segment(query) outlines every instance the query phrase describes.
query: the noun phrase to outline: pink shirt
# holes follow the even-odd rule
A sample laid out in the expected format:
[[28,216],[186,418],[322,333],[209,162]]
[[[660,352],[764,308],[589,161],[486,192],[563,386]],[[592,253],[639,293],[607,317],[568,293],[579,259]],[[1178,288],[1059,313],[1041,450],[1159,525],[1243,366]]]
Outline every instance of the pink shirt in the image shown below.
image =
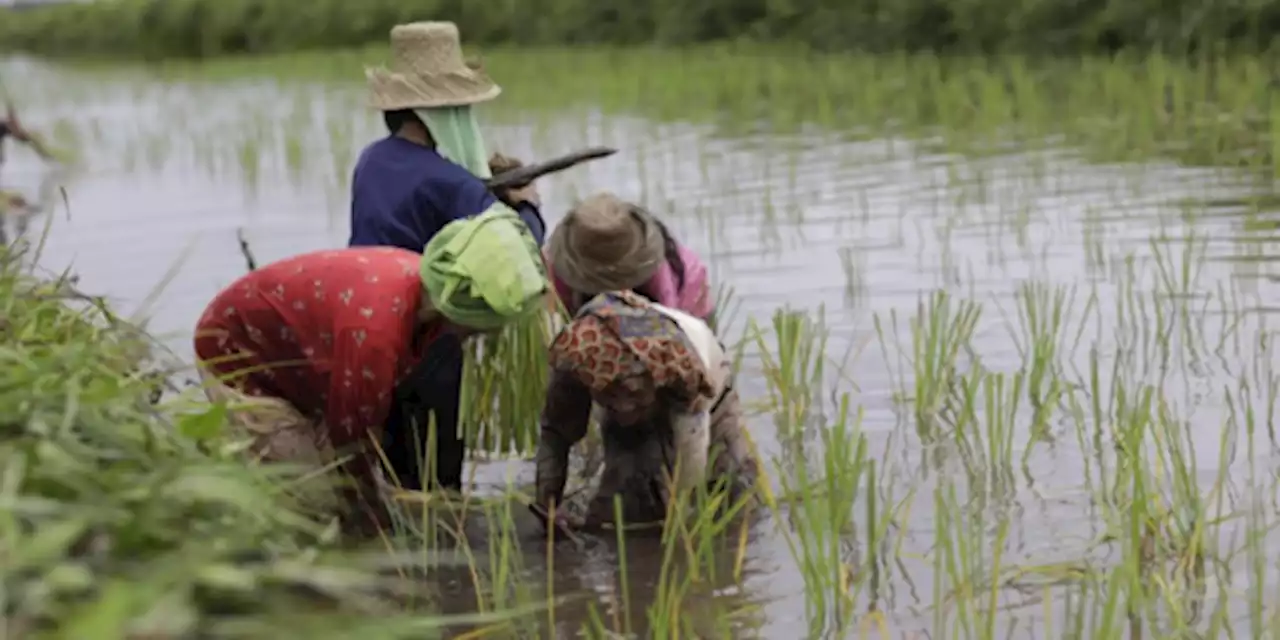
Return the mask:
[[[672,265],[665,261],[654,276],[639,288],[654,296],[656,303],[683,311],[705,321],[713,312],[714,300],[709,288],[708,273],[706,266],[693,251],[682,245],[677,244],[677,249],[684,264],[684,279],[683,286],[679,288]],[[557,276],[553,276],[553,282],[557,293],[563,304],[568,305],[572,302],[572,290]],[[548,272],[555,274],[549,257],[544,254],[547,260]]]

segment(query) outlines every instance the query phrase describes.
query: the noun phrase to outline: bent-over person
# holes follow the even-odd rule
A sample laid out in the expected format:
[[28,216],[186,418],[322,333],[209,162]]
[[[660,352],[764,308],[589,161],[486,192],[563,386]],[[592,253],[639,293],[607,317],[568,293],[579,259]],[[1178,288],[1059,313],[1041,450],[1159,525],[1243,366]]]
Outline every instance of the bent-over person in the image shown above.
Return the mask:
[[604,291],[633,290],[662,305],[685,312],[715,327],[715,301],[711,290],[706,266],[692,249],[678,242],[663,223],[644,208],[606,191],[586,198],[575,205],[554,229],[544,250],[556,293],[566,307],[573,308],[579,297]]
[[[579,526],[593,528],[614,521],[614,495],[622,496],[624,525],[657,523],[664,519],[674,489],[683,493],[704,482],[711,487],[725,480],[732,502],[750,495],[760,468],[747,434],[738,395],[730,381],[732,367],[722,347],[706,323],[682,312],[659,305],[631,291],[597,294],[576,309],[573,318],[556,337],[550,349],[552,376],[541,421],[541,438],[537,455],[537,502],[550,514],[564,501],[569,449],[585,437],[594,403],[599,409],[605,456],[602,480]],[[554,516],[563,523],[566,516],[561,511]]]
[[232,422],[254,436],[253,452],[269,461],[292,460],[321,466],[350,451],[355,456],[342,468],[358,482],[342,494],[349,506],[361,507],[375,525],[386,521],[376,489],[380,458],[374,444],[387,448],[395,474],[414,474],[421,458],[408,451],[424,444],[413,441],[403,412],[397,410],[396,388],[421,361],[434,359],[443,337],[494,331],[540,309],[548,286],[537,246],[523,222],[512,212],[493,212],[448,224],[430,240],[422,254],[391,247],[352,248],[312,252],[269,264],[240,278],[216,296],[198,322],[195,349],[205,375],[218,377],[206,390],[212,400],[250,399],[251,406],[234,413]]
[[[366,70],[370,104],[381,112],[388,133],[362,149],[352,174],[349,246],[390,246],[418,252],[448,223],[493,211],[512,210],[521,218],[538,245],[542,244],[546,226],[539,209],[539,196],[533,184],[491,192],[484,179],[491,177],[484,138],[475,108],[498,97],[501,90],[483,68],[465,61],[457,25],[451,22],[417,22],[393,26],[390,32],[391,66]],[[457,428],[463,361],[462,343],[453,336],[444,336],[436,346],[442,357],[432,364],[432,375],[414,376],[418,394],[428,398],[438,426],[433,480],[445,487],[461,490],[466,452]],[[408,477],[405,484],[416,489],[419,478]]]

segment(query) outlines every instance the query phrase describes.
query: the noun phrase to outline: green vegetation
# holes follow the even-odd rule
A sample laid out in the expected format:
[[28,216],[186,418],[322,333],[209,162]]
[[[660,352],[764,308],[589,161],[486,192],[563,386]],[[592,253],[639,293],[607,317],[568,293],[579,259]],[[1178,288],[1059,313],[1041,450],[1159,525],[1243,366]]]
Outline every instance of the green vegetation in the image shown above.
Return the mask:
[[[1085,638],[1279,638],[1275,437],[1272,422],[1280,391],[1268,304],[1275,272],[1274,134],[1268,64],[1252,57],[1211,56],[1194,63],[1154,55],[1065,59],[826,55],[705,48],[697,51],[491,51],[485,59],[506,93],[484,111],[492,146],[550,154],[587,142],[619,145],[620,157],[547,180],[544,197],[561,205],[584,189],[633,189],[677,228],[706,230],[708,263],[732,256],[737,297],[721,296],[726,339],[736,349],[755,440],[771,471],[766,518],[754,524],[712,508],[674,509],[660,541],[633,536],[549,547],[523,509],[528,487],[491,481],[464,498],[399,493],[396,526],[383,541],[412,592],[389,595],[407,611],[478,612],[461,637],[718,638],[780,637]],[[127,179],[146,184],[152,169],[183,167],[253,190],[266,183],[305,196],[328,188],[341,212],[353,154],[381,128],[363,108],[360,66],[385,55],[379,50],[127,67],[5,68],[39,126],[109,157]],[[112,344],[97,338],[60,347],[76,367],[21,355],[0,376],[50,370],[31,390],[7,384],[16,416],[47,400],[40,428],[125,405],[131,413],[100,418],[102,437],[131,433],[118,425],[149,424],[157,445],[115,445],[140,471],[41,472],[100,491],[71,504],[116,505],[145,491],[147,510],[100,525],[128,540],[157,571],[233,549],[206,562],[262,577],[275,557],[310,559],[333,545],[279,488],[297,484],[288,472],[223,464],[226,442],[200,444],[172,433],[214,433],[222,409],[178,401],[155,416],[131,394],[86,395],[93,384],[66,372],[100,371],[105,380],[133,380],[99,351]],[[541,387],[540,326],[513,328],[496,361],[473,360],[469,393],[499,402],[475,407],[467,427],[482,456],[528,450]],[[355,592],[318,603],[260,577],[243,624],[292,624],[333,630]],[[167,509],[189,509],[182,493],[211,466],[259,489],[208,521],[183,513],[185,538],[165,533]],[[137,566],[104,562],[96,574],[145,585]],[[80,561],[82,550],[66,544],[42,555],[44,568]],[[1139,163],[1161,156],[1215,168],[1196,172]],[[43,350],[59,322],[25,324]],[[751,303],[751,317],[734,318],[734,302]],[[819,258],[840,251],[841,274]],[[710,492],[690,499],[715,506],[722,498]],[[136,102],[155,106],[135,114],[119,107]],[[851,304],[835,313],[841,283]],[[810,311],[777,307],[780,295]],[[378,561],[359,556],[360,576]],[[152,482],[152,467],[174,473]],[[371,626],[369,637],[396,637]]]
[[[587,55],[577,49],[485,50],[482,59],[505,91],[497,101],[484,105],[484,113],[498,122],[548,122],[583,109],[603,109],[606,113],[712,125],[723,135],[788,134],[819,130],[843,141],[901,138],[927,141],[933,151],[979,155],[1069,147],[1102,162],[1135,161],[1164,156],[1188,165],[1242,168],[1267,180],[1280,175],[1274,160],[1280,147],[1280,122],[1273,117],[1272,67],[1266,59],[1242,55],[1184,62],[1153,54],[1035,60],[1017,56],[986,58],[942,57],[929,54],[831,55],[721,47],[691,50],[601,49]],[[294,93],[291,116],[277,124],[264,104],[245,101],[236,127],[211,130],[197,140],[204,163],[234,152],[245,178],[256,185],[261,151],[279,148],[293,175],[324,173],[342,199],[358,144],[378,130],[356,133],[357,123],[345,113],[327,113],[320,122],[312,112],[311,97],[306,91]],[[351,113],[367,112],[362,91],[363,67],[385,59],[386,45],[363,49],[122,67],[83,62],[75,80],[95,84],[105,79],[142,87],[159,77],[212,97],[219,82],[267,78],[286,84],[320,82],[340,96],[342,108]],[[125,151],[129,162],[161,162],[175,146],[168,131],[142,130]],[[316,153],[301,152],[319,127],[334,143]],[[194,113],[200,100],[166,98],[176,113]],[[184,128],[200,128],[200,120],[187,117]]]
[[[1079,379],[1065,369],[1065,341],[1098,317],[1090,300],[1081,308],[1068,288],[1023,286],[1011,337],[1027,351],[1023,368],[999,372],[961,362],[984,306],[939,292],[923,300],[906,341],[880,332],[886,355],[906,347],[913,387],[902,399],[914,415],[915,430],[938,459],[923,465],[915,483],[894,472],[891,457],[872,450],[849,394],[843,394],[831,419],[811,414],[827,359],[821,356],[826,329],[796,312],[778,311],[770,328],[750,322],[745,337],[759,348],[782,446],[773,462],[782,493],[769,500],[775,527],[803,578],[807,637],[868,637],[898,628],[884,607],[886,586],[924,565],[932,570],[932,607],[926,619],[934,637],[995,639],[1010,593],[1059,598],[1042,620],[1014,627],[1052,637],[1274,637],[1276,621],[1258,588],[1276,572],[1265,559],[1264,532],[1275,523],[1261,499],[1274,480],[1253,465],[1258,412],[1242,380],[1223,389],[1234,408],[1220,426],[1223,457],[1235,441],[1250,471],[1243,484],[1254,490],[1235,498],[1225,462],[1200,459],[1165,392],[1102,363],[1107,354],[1094,352]],[[578,629],[595,639],[633,631],[645,637],[747,637],[760,619],[753,606],[704,608],[707,590],[741,583],[749,543],[743,521],[708,508],[671,511],[657,583],[629,596],[626,541],[619,537],[618,608],[601,610],[593,603],[571,618],[572,601],[554,597],[555,585],[529,582],[517,502],[500,496],[459,502],[409,495],[394,540],[410,563],[402,574],[378,575],[389,562],[334,552],[324,528],[298,511],[288,494],[300,478],[286,469],[243,466],[230,457],[234,445],[217,437],[227,407],[148,406],[146,381],[129,375],[140,352],[139,333],[120,327],[99,302],[76,295],[62,282],[42,283],[24,274],[10,255],[0,278],[0,298],[6,306],[3,401],[13,417],[0,451],[4,461],[4,582],[10,630],[18,637],[129,637],[199,633],[215,637],[264,637],[306,630],[309,637],[428,637],[446,624],[470,626],[464,637],[547,637],[548,629]],[[1069,560],[1035,562],[1009,548],[1018,475],[1034,451],[1058,439],[1077,442],[1088,455],[1084,483],[1103,528]],[[465,596],[479,614],[449,618],[396,612],[428,606],[430,586],[460,574],[475,581]],[[913,507],[933,513],[930,559],[901,553]],[[1113,327],[1142,341],[1138,348],[1173,349],[1164,332],[1138,323]],[[547,573],[574,570],[574,549],[563,542],[548,557]],[[1170,308],[1169,327],[1195,325],[1196,311]],[[477,520],[486,531],[477,548],[463,543]],[[1218,470],[1198,486],[1196,469],[1218,462]],[[865,552],[851,558],[845,549],[854,540]],[[1231,586],[1257,594],[1237,600]]]
[[7,15],[0,27],[0,41],[4,47],[47,53],[166,57],[257,53],[350,46],[385,40],[392,24],[442,18],[459,22],[468,41],[480,43],[538,44],[632,44],[658,42],[666,45],[742,39],[760,42],[786,42],[830,50],[888,51],[921,50],[979,52],[1107,52],[1125,48],[1183,53],[1222,46],[1250,50],[1268,47],[1280,10],[1268,3],[1222,3],[1098,0],[1069,4],[1047,0],[915,0],[907,2],[804,0],[782,3],[759,0],[649,0],[621,5],[582,0],[558,0],[477,4],[458,0],[370,0],[354,3],[337,0],[113,0],[102,2],[70,4]]
[[9,638],[119,638],[158,637],[260,638],[304,633],[309,637],[437,637],[447,625],[491,625],[522,613],[516,609],[500,614],[445,617],[434,613],[421,588],[402,578],[393,562],[342,551],[335,543],[335,528],[300,509],[297,497],[319,482],[287,468],[246,467],[234,454],[234,444],[219,433],[227,407],[194,404],[178,396],[155,407],[149,400],[155,379],[134,372],[151,347],[147,338],[111,313],[101,299],[78,293],[66,278],[36,278],[28,272],[16,250],[0,251],[0,336],[0,404],[6,417],[0,438],[0,635]]

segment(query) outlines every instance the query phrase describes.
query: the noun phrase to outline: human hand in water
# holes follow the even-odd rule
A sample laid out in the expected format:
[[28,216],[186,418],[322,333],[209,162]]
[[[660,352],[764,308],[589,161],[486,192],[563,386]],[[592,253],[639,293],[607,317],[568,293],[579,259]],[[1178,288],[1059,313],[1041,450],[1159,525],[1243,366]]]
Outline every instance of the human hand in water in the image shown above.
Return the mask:
[[574,529],[580,528],[582,523],[576,520],[562,509],[555,509],[548,518],[548,507],[542,505],[530,504],[529,508],[542,526],[544,531],[548,530],[548,525],[553,526],[557,533],[563,537],[570,538],[576,537],[573,533]]

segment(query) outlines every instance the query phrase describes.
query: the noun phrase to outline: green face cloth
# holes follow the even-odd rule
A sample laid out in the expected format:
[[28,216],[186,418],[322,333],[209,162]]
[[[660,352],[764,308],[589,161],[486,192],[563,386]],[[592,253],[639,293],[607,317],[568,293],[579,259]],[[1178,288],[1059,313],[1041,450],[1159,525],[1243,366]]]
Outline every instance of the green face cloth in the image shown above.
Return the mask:
[[538,311],[549,288],[544,264],[536,242],[519,216],[505,205],[497,203],[478,216],[454,221],[446,225],[426,244],[421,264],[422,283],[434,306],[448,319],[463,326],[486,331],[496,329]]
[[474,110],[469,106],[428,108],[414,110],[415,114],[423,121],[435,142],[439,153],[452,162],[465,168],[473,174],[483,179],[491,177],[488,162],[488,156]]

